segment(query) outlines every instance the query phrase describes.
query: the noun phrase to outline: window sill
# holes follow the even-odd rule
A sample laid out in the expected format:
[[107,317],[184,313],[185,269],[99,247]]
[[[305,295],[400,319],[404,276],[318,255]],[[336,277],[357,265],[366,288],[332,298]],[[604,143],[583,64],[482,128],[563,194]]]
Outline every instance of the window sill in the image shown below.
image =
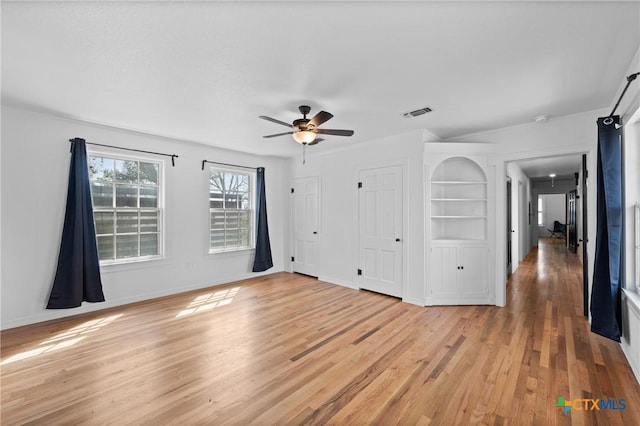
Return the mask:
[[107,273],[134,269],[138,269],[142,267],[156,267],[158,262],[166,260],[166,257],[153,257],[151,258],[126,260],[117,262],[103,263],[100,264],[100,268],[101,272]]
[[628,306],[635,311],[638,316],[640,316],[640,294],[633,290],[627,289],[623,289],[623,297],[626,298]]
[[252,247],[249,248],[245,248],[231,249],[221,250],[209,251],[208,254],[211,255],[225,255],[229,256],[238,255],[244,255],[254,251],[256,249]]

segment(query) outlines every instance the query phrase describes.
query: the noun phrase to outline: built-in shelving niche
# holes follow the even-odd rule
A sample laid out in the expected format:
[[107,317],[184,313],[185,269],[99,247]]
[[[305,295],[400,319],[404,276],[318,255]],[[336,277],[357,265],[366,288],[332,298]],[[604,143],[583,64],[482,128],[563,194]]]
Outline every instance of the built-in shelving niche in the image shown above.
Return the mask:
[[481,241],[487,239],[487,181],[486,176],[480,166],[468,158],[460,157],[451,157],[439,164],[434,171],[431,180],[431,235],[431,240],[466,240]]

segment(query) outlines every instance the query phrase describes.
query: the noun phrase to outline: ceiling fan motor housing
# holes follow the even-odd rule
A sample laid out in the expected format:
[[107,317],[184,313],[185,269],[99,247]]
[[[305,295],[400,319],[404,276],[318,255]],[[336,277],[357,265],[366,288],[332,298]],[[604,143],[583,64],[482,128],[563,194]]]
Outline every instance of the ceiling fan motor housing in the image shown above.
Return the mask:
[[307,128],[307,123],[311,120],[304,118],[302,119],[297,119],[293,121],[293,126],[296,127],[301,130],[306,130]]

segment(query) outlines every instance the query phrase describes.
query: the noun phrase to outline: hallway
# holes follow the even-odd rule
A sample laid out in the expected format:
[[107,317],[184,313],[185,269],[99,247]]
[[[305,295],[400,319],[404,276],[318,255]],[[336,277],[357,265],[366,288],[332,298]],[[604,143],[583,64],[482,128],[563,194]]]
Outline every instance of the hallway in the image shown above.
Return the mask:
[[566,401],[578,399],[625,400],[626,409],[622,410],[591,410],[588,403],[577,404],[582,410],[571,409],[565,417],[547,413],[546,422],[565,424],[571,416],[571,424],[603,424],[607,425],[640,424],[640,388],[623,354],[619,344],[590,332],[588,320],[583,315],[582,268],[578,255],[567,251],[564,239],[540,238],[538,248],[534,247],[510,279],[508,285],[508,309],[514,314],[525,315],[524,323],[529,324],[528,339],[523,368],[528,371],[528,379],[535,383],[538,405],[535,413],[540,414],[542,397],[546,394],[548,400],[563,397]]

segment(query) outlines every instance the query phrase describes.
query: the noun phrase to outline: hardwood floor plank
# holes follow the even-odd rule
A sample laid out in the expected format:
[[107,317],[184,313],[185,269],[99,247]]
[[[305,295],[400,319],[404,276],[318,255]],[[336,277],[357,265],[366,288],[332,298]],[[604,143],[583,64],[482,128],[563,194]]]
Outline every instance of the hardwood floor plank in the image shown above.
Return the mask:
[[[418,307],[378,294],[338,287],[301,275],[281,273],[1,332],[1,424],[12,425],[78,424],[82,425],[163,424],[261,425],[282,424],[403,424],[458,425],[478,424],[565,425],[640,425],[640,388],[618,344],[590,332],[582,313],[581,266],[577,258],[556,241],[543,241],[538,249],[531,252],[508,280],[508,307],[474,306]],[[570,399],[625,399],[626,410],[571,410],[566,414],[556,405],[559,397]]]

